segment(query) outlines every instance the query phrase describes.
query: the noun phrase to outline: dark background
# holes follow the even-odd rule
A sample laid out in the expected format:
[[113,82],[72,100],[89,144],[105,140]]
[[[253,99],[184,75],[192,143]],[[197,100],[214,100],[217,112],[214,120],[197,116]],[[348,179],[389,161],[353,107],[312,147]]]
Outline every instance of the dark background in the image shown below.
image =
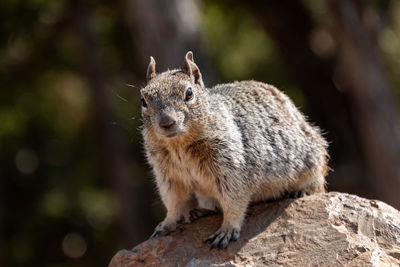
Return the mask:
[[400,1],[322,0],[211,1],[183,0],[160,1],[146,0],[87,1],[83,0],[1,0],[0,8],[0,266],[105,266],[119,249],[131,248],[148,237],[165,212],[155,190],[150,170],[144,159],[142,147],[139,90],[145,83],[145,75],[150,54],[156,58],[158,71],[181,66],[185,52],[192,50],[208,87],[226,81],[254,79],[273,84],[288,94],[313,123],[321,127],[330,143],[330,165],[333,170],[327,178],[329,189],[358,194],[365,197],[380,199],[400,209],[400,141],[398,104],[400,93]]

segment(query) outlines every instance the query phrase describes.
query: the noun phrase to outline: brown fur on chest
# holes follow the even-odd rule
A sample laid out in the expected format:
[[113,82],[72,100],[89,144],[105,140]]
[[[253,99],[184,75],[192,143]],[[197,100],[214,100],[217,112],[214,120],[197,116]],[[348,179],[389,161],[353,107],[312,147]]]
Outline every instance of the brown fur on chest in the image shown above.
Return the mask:
[[170,158],[171,164],[175,161],[175,164],[189,165],[197,169],[203,174],[208,171],[212,171],[214,159],[216,155],[216,147],[212,146],[212,141],[206,138],[202,137],[201,131],[198,129],[192,129],[191,133],[172,139],[161,139],[152,131],[148,133],[150,138],[149,139],[153,145],[150,147],[154,147],[153,151],[163,152],[157,156]]
[[204,195],[213,194],[218,187],[218,176],[219,169],[216,161],[218,150],[218,143],[208,139],[191,134],[173,139],[159,139],[156,135],[152,135],[150,140],[152,144],[150,154],[157,159],[158,165],[165,172],[164,180],[170,180],[169,183],[173,183],[194,191],[202,192]]
[[200,139],[184,145],[177,143],[170,143],[166,148],[169,153],[169,157],[171,157],[176,164],[180,164],[185,166],[190,169],[189,171],[197,174],[201,176],[208,177],[213,176],[216,172],[216,168],[214,160],[216,152],[212,147],[209,140],[204,139]]

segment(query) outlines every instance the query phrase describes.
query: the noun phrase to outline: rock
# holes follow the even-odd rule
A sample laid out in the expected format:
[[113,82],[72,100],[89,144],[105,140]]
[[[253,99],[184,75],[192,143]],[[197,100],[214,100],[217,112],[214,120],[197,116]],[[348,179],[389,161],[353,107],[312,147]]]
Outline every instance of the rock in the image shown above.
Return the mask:
[[168,236],[160,237],[143,242],[131,250],[123,250],[118,252],[110,262],[109,267],[131,266],[288,266],[400,266],[400,212],[388,205],[380,201],[364,199],[353,195],[332,192],[332,193],[314,195],[298,199],[286,199],[274,202],[260,204],[249,208],[247,216],[239,240],[230,244],[228,248],[223,250],[210,250],[209,244],[205,244],[203,240],[218,229],[222,219],[222,215],[216,215],[200,219],[190,224],[183,225],[181,229]]

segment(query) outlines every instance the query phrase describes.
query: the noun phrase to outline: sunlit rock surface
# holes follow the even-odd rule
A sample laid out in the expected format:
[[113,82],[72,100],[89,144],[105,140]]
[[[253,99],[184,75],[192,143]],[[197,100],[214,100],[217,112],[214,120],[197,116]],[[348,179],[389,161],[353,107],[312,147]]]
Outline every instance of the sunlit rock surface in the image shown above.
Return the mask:
[[242,230],[240,239],[230,244],[228,248],[223,250],[214,249],[210,250],[209,245],[202,242],[219,228],[222,218],[220,214],[200,219],[190,224],[183,225],[181,229],[168,236],[156,238],[142,243],[131,250],[123,250],[118,252],[110,262],[110,267],[127,266],[262,266],[400,266],[400,212],[388,205],[380,201],[364,199],[353,195],[332,192],[332,193],[314,195],[298,199],[286,199],[274,202],[257,205],[250,208]]

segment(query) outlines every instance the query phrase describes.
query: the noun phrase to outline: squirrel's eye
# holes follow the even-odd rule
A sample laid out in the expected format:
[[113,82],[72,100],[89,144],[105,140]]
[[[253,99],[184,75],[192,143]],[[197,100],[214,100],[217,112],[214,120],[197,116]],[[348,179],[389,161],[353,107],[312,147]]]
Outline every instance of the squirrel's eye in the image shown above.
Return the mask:
[[143,107],[147,107],[147,104],[143,96],[141,96],[141,102]]
[[186,91],[185,97],[185,101],[187,101],[191,99],[192,99],[193,95],[192,89],[189,87]]

